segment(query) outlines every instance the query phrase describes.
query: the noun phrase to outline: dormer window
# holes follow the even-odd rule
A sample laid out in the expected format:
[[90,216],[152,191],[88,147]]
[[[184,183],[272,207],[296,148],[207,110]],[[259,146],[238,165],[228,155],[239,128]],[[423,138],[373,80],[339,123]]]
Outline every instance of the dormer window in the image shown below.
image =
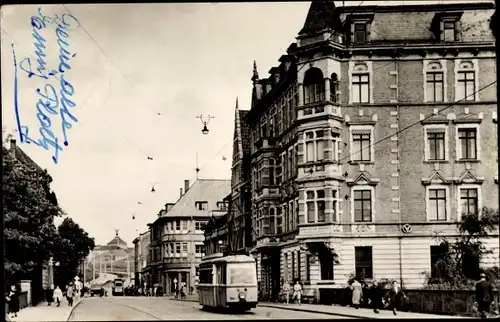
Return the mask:
[[227,210],[228,208],[228,207],[227,203],[223,201],[219,201],[218,203],[217,201],[217,208],[220,210]]
[[456,37],[456,22],[454,21],[444,21],[443,24],[443,41],[448,42],[453,42],[457,40]]
[[195,205],[198,210],[207,210],[208,208],[208,202],[206,201],[197,201],[196,200]]
[[462,15],[462,12],[438,12],[434,17],[431,26],[436,35],[436,40],[443,42],[454,42],[459,40],[459,35],[460,19]]
[[355,24],[354,22],[353,42],[355,44],[365,44],[367,41],[367,24],[363,22],[356,22]]

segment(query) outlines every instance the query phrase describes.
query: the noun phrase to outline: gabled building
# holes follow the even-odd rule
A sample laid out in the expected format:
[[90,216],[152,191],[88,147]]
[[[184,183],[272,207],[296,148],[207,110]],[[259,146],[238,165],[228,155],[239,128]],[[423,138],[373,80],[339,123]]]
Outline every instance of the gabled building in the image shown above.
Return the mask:
[[251,216],[250,144],[250,128],[244,120],[248,112],[248,110],[239,110],[238,99],[236,99],[235,113],[234,122],[232,164],[231,171],[232,175],[231,182],[231,192],[225,199],[229,206],[228,212],[217,216],[212,216],[210,220],[205,227],[205,242],[207,255],[219,252],[221,246],[227,251],[233,252],[246,253],[248,254],[253,245],[253,236]]
[[197,179],[191,187],[188,180],[185,180],[185,188],[178,201],[174,204],[167,204],[165,209],[161,210],[156,221],[150,224],[151,240],[149,247],[150,259],[146,270],[150,276],[149,287],[159,286],[163,287],[165,294],[171,295],[175,293],[175,287],[185,282],[189,293],[195,292],[195,282],[198,275],[198,265],[205,254],[204,243],[204,235],[202,229],[214,212],[226,213],[228,206],[224,199],[230,191],[230,181],[214,179]]
[[[304,296],[323,302],[331,301],[333,288],[344,288],[350,276],[397,279],[408,288],[422,287],[425,280],[423,273],[432,272],[437,234],[452,236],[457,234],[456,224],[463,214],[477,213],[484,206],[498,209],[497,144],[497,100],[495,39],[489,22],[495,10],[492,2],[460,4],[336,7],[333,1],[313,1],[298,37],[265,78],[260,78],[255,63],[252,78],[252,107],[245,118],[251,128],[252,218],[256,242],[252,253],[256,258],[263,297],[276,298],[283,280],[303,283]],[[484,243],[494,252],[477,265],[498,265],[498,233]]]

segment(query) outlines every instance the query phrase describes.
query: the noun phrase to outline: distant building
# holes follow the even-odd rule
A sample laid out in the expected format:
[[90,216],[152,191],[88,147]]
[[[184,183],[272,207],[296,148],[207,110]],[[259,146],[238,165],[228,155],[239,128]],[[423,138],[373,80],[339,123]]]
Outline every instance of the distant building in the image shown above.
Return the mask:
[[148,247],[150,243],[150,232],[149,230],[143,233],[142,233],[136,238],[135,238],[133,242],[134,246],[134,265],[135,277],[134,282],[137,287],[143,286],[144,282],[148,279],[144,276],[145,272],[144,271],[147,265],[148,255]]
[[134,247],[128,247],[127,243],[122,239],[120,237],[117,229],[114,237],[111,241],[104,245],[97,245],[94,249],[88,256],[86,265],[91,267],[92,279],[96,279],[99,275],[106,274],[113,274],[121,278],[133,278],[135,270],[134,265]]
[[165,209],[161,210],[156,221],[150,224],[151,240],[149,247],[150,262],[145,270],[151,275],[150,286],[161,286],[167,294],[173,294],[176,283],[185,282],[189,293],[194,291],[195,281],[198,274],[198,266],[205,253],[202,226],[205,225],[213,211],[227,212],[227,204],[223,199],[230,191],[230,180],[198,179],[190,188],[188,179],[185,183],[185,191],[175,204],[167,204]]

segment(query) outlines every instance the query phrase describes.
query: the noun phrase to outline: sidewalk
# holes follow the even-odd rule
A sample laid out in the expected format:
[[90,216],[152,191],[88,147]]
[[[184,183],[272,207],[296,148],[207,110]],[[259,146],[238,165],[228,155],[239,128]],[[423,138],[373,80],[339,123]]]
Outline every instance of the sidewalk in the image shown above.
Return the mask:
[[71,308],[68,305],[67,300],[64,299],[59,307],[54,303],[50,306],[47,305],[47,302],[42,302],[36,306],[32,307],[27,307],[19,311],[17,318],[10,318],[9,316],[10,321],[45,321],[49,322],[62,321],[67,321],[69,318],[71,313],[81,302],[84,298],[80,298],[77,302],[76,300]]
[[259,302],[258,307],[268,307],[305,312],[329,314],[337,316],[341,316],[357,318],[384,319],[384,318],[409,319],[432,318],[438,318],[442,319],[447,318],[467,318],[465,317],[427,314],[410,312],[397,312],[397,315],[393,315],[392,311],[386,310],[381,310],[378,314],[374,313],[372,309],[363,308],[357,309],[350,307],[335,305],[330,306],[326,305],[308,304],[303,304],[299,306],[298,304],[290,304],[288,305],[279,303],[265,302]]

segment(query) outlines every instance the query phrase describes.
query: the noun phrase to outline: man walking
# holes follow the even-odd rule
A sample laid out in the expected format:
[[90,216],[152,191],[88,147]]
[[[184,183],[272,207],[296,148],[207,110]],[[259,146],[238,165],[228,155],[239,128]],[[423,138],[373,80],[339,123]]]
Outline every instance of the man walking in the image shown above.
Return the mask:
[[481,318],[486,318],[488,312],[489,314],[491,304],[493,300],[494,295],[493,294],[493,287],[490,282],[486,280],[486,276],[483,272],[480,275],[480,280],[476,283],[475,288],[476,288],[475,292],[475,296],[479,311],[481,315]]
[[379,281],[374,280],[371,288],[369,294],[370,292],[370,298],[373,309],[374,312],[378,314],[380,309],[382,308],[382,304],[383,292],[378,282]]
[[66,293],[67,301],[68,299],[68,304],[70,307],[73,306],[73,302],[74,292],[73,286],[70,284],[67,289]]

